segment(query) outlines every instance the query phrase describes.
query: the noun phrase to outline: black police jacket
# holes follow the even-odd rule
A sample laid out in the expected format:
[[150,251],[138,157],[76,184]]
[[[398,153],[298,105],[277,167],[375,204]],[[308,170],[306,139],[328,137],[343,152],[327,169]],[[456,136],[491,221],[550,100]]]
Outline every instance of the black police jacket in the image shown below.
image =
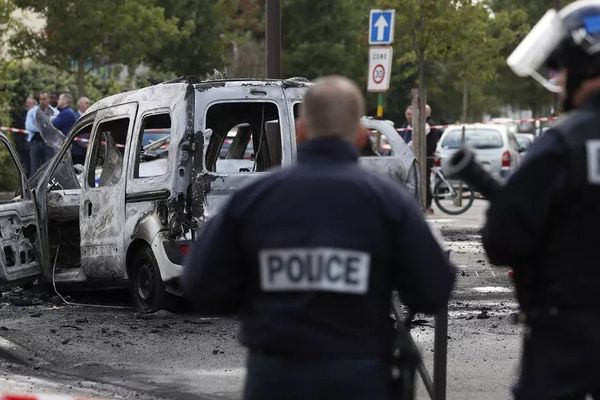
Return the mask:
[[596,310],[600,309],[600,263],[598,255],[600,247],[600,92],[596,92],[582,107],[573,111],[553,126],[531,146],[521,166],[509,179],[505,187],[494,197],[488,212],[482,238],[485,249],[493,264],[512,266],[521,283],[517,288],[519,298],[525,309],[556,307],[560,309]]
[[222,211],[210,220],[196,242],[186,262],[182,282],[186,295],[197,305],[217,311],[238,311],[242,323],[241,342],[252,349],[283,356],[324,357],[388,357],[392,346],[393,331],[390,316],[390,295],[393,288],[398,289],[402,300],[416,311],[434,313],[447,302],[453,285],[455,274],[409,193],[395,182],[363,170],[357,163],[357,152],[351,145],[338,139],[325,138],[311,141],[299,148],[297,165],[272,173],[235,193]]

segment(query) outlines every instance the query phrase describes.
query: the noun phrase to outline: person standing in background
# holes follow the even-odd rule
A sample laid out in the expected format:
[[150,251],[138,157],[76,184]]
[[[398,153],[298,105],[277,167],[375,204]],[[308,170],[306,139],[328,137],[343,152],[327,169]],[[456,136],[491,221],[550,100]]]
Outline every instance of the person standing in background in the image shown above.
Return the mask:
[[[14,133],[13,137],[16,147],[16,149],[23,167],[26,176],[29,176],[29,169],[30,165],[28,144],[26,135],[22,133]],[[25,124],[28,111],[37,105],[37,100],[29,95],[24,102],[24,109],[17,111],[13,117],[13,127],[20,129],[27,129]]]
[[86,112],[90,105],[90,101],[88,97],[83,96],[78,99],[77,104],[77,108],[76,112],[77,118],[78,118]]
[[435,154],[440,135],[439,131],[435,127],[431,117],[432,111],[431,107],[427,104],[425,108],[426,110],[426,123],[429,127],[426,137],[426,155],[427,159],[426,164],[426,179],[427,183],[426,188],[426,201],[425,210],[426,214],[431,215],[434,213],[432,206],[432,202],[431,177]]
[[37,104],[27,112],[26,119],[26,128],[29,132],[27,135],[27,140],[29,148],[30,163],[29,172],[29,176],[33,175],[41,165],[42,165],[52,156],[52,149],[45,144],[35,120],[38,110],[45,113],[51,117],[58,115],[58,110],[52,107],[49,102],[50,98],[48,92],[41,92],[39,96],[39,107]]
[[49,92],[49,105],[55,109],[59,108],[58,107],[58,96],[56,92]]
[[72,107],[73,97],[68,93],[64,93],[59,96],[58,103],[58,108],[59,112],[57,116],[52,120],[52,124],[66,136],[71,128],[77,120],[77,116],[75,112]]

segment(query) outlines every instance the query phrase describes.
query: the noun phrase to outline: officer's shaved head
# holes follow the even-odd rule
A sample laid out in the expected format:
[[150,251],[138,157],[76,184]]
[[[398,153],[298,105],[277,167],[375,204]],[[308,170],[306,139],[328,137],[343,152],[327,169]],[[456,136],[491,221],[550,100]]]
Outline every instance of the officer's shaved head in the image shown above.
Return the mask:
[[321,137],[337,137],[354,143],[360,124],[360,119],[365,111],[364,99],[358,87],[350,80],[341,76],[328,76],[314,80],[314,85],[309,88],[305,95],[301,110],[301,129],[306,129],[306,134],[309,139]]

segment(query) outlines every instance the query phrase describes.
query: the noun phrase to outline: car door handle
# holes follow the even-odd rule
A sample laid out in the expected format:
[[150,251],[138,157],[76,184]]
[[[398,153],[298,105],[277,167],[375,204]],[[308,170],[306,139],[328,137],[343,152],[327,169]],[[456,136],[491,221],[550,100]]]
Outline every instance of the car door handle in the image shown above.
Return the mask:
[[85,200],[84,204],[84,208],[87,214],[87,217],[91,217],[92,215],[92,205],[91,201],[87,200]]

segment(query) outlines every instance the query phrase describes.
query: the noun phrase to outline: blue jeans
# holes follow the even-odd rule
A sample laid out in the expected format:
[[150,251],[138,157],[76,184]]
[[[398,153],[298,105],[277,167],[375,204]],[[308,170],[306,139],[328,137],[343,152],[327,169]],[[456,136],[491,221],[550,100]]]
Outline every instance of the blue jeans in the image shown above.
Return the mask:
[[30,176],[34,174],[38,169],[52,157],[54,153],[53,149],[45,144],[45,143],[38,132],[32,139],[29,143],[29,153],[30,163],[29,172]]
[[246,381],[243,400],[308,400],[342,399],[347,400],[392,400],[392,393],[391,366],[384,361],[375,359],[360,359],[356,360],[340,359],[293,359],[255,353],[251,351],[248,359]]

